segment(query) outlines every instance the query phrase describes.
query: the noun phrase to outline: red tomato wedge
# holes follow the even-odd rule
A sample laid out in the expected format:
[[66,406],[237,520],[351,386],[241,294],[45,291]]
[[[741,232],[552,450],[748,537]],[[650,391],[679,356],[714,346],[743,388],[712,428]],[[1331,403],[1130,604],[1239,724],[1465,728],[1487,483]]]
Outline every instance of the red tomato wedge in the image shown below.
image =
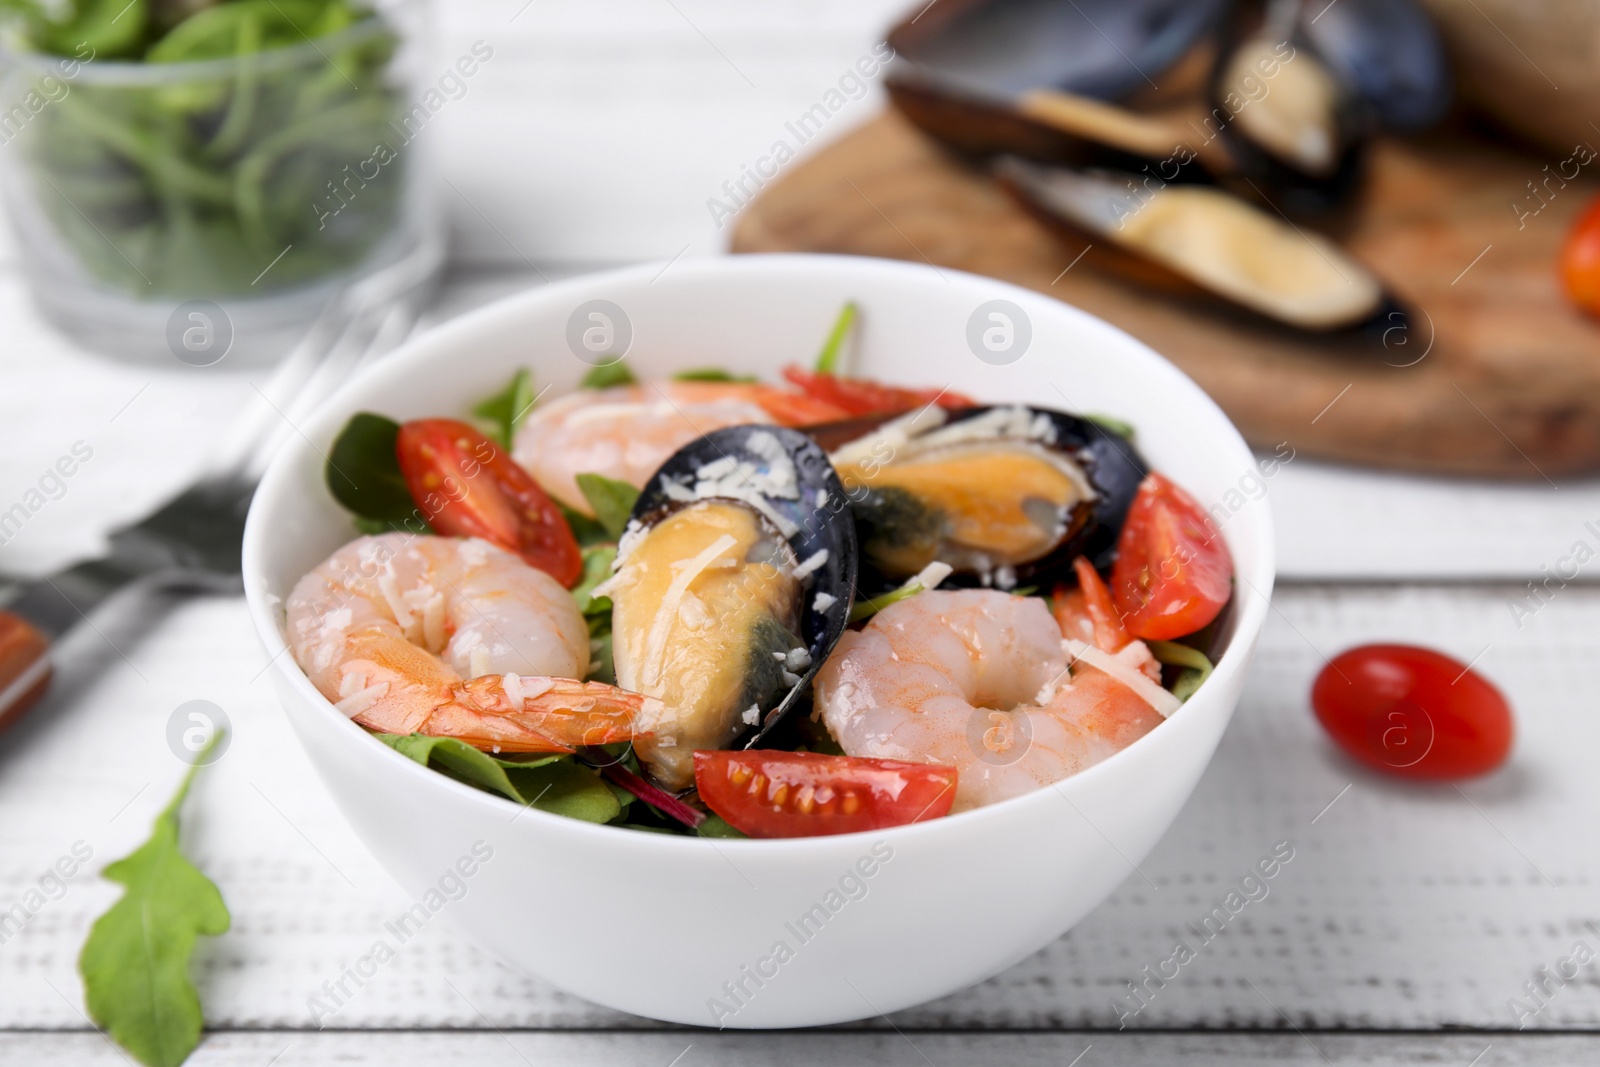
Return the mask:
[[954,800],[957,775],[955,768],[909,762],[773,750],[695,751],[695,778],[701,799],[728,823],[749,836],[766,838],[828,835],[879,829],[942,817],[947,814]]
[[1232,561],[1225,544],[1208,515],[1192,497],[1160,475],[1151,472],[1141,484],[1127,516],[1119,541],[1111,578],[1112,598],[1128,632],[1142,640],[1174,640],[1198,631],[1215,619],[1231,595]]
[[947,389],[912,389],[890,386],[864,379],[848,378],[813,372],[791,364],[782,371],[784,378],[808,396],[833,404],[845,413],[843,417],[905,411],[937,402],[943,407],[951,409],[976,406],[971,399]]
[[1600,199],[1596,199],[1577,220],[1569,232],[1560,257],[1560,271],[1565,289],[1573,302],[1591,314],[1600,315]]
[[1351,649],[1334,658],[1318,675],[1310,695],[1316,716],[1329,735],[1351,756],[1376,769],[1408,778],[1453,779],[1485,773],[1500,765],[1510,753],[1514,731],[1511,710],[1503,695],[1489,682],[1457,660],[1426,648],[1400,645],[1370,645]]
[[755,386],[754,391],[754,400],[778,425],[795,427],[839,421],[851,416],[849,411],[835,404],[817,397],[774,386]]
[[445,419],[422,419],[402,424],[396,443],[398,463],[411,494],[433,529],[446,536],[479,537],[514,553],[570,589],[582,576],[582,555],[569,525],[558,507],[528,473],[485,436],[463,422]]

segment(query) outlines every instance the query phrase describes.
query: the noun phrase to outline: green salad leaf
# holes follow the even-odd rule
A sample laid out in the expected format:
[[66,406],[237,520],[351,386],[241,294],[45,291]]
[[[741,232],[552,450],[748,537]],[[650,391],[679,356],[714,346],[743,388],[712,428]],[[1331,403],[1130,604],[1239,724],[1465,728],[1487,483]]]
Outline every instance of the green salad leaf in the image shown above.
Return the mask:
[[536,399],[531,371],[525,368],[518,371],[504,389],[474,406],[471,413],[491,423],[493,430],[488,435],[507,451],[511,449],[515,433],[533,409]]
[[581,548],[591,547],[596,544],[614,540],[603,525],[596,519],[582,514],[559,501],[555,501],[561,511]]
[[1181,700],[1186,700],[1209,678],[1214,668],[1208,657],[1191,646],[1171,641],[1151,640],[1146,642],[1152,654],[1159,662],[1184,668],[1172,687],[1172,693]]
[[577,485],[594,511],[598,520],[613,540],[620,538],[626,527],[640,491],[628,483],[594,473],[581,473],[576,476]]
[[725,369],[713,367],[682,370],[672,375],[672,380],[688,382],[729,383],[753,383],[759,381],[758,377],[753,375],[736,375]]
[[588,618],[590,637],[591,660],[585,680],[601,682],[610,685],[617,683],[614,661],[614,647],[611,612],[607,610],[601,614],[591,614]]
[[580,610],[586,616],[603,614],[609,617],[613,602],[607,597],[593,597],[593,589],[609,577],[617,552],[617,546],[608,542],[582,547],[583,571],[579,583],[571,590]]
[[848,620],[853,623],[867,619],[893,604],[923,592],[924,588],[922,583],[913,578],[901,586],[875,597],[858,601],[852,606]]
[[188,965],[198,935],[217,936],[227,931],[232,920],[218,888],[180,852],[178,813],[202,759],[197,759],[168,805],[156,819],[149,839],[131,854],[105,867],[103,877],[126,887],[123,896],[94,923],[78,959],[87,1009],[94,1022],[146,1067],[177,1067],[199,1043],[203,1024],[199,995],[189,976]]
[[396,441],[401,425],[380,415],[363,412],[352,416],[330,448],[325,469],[325,478],[330,492],[337,501],[358,517],[358,526],[367,533],[396,529],[422,533],[430,530],[413,500],[401,471],[396,453]]
[[637,379],[625,362],[620,358],[611,363],[593,367],[580,381],[580,388],[596,390],[637,383]]
[[848,301],[841,310],[814,364],[816,373],[830,375],[835,374],[844,343],[857,317],[857,304]]
[[718,815],[710,812],[695,832],[701,837],[738,839],[748,837],[746,835],[729,824]]
[[585,821],[608,823],[620,815],[624,807],[613,789],[594,770],[577,762],[567,755],[536,756],[523,761],[495,757],[457,739],[419,735],[374,734],[377,739],[408,758],[489,792],[494,792],[523,805]]
[[[51,104],[29,116],[29,138],[17,145],[14,164],[38,193],[34,206],[66,250],[96,282],[139,298],[238,297],[290,289],[359,268],[382,243],[402,229],[413,167],[407,146],[420,129],[417,111],[404,100],[405,80],[388,75],[399,37],[361,0],[0,0],[8,37],[24,49],[63,58],[56,70],[71,92],[44,80],[58,74],[24,75]],[[80,65],[110,61],[163,65],[207,61],[239,61],[201,74],[164,79],[79,79]],[[272,64],[250,61],[258,53],[297,50],[297,54]],[[29,90],[13,79],[18,100]]]

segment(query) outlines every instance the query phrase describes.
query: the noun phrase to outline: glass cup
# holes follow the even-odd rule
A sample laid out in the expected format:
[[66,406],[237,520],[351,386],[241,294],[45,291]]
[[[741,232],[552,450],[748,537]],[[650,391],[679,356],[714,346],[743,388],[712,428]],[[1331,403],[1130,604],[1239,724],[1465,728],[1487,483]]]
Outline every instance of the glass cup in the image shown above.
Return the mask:
[[[28,52],[0,42],[0,185],[35,301],[48,320],[89,347],[126,357],[215,362],[213,330],[226,330],[233,361],[281,356],[346,286],[376,271],[411,261],[424,276],[436,271],[443,258],[443,241],[409,102],[421,97],[427,12],[424,0],[400,0],[339,32],[291,46],[214,59],[171,63],[96,61],[88,44],[67,58]],[[206,332],[207,345],[189,345],[196,329]]]

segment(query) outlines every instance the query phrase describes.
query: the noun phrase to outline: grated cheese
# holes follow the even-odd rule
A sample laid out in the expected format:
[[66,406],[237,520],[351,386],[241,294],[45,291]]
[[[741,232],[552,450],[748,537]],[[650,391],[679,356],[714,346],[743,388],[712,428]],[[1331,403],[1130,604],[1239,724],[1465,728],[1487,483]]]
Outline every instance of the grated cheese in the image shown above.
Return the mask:
[[820,549],[794,568],[792,575],[797,581],[802,581],[828,562],[830,552],[826,549]]
[[1063,640],[1063,648],[1075,659],[1079,659],[1125,685],[1145,701],[1165,719],[1180,707],[1182,702],[1178,698],[1142,673],[1111,654],[1084,642],[1069,638]]
[[342,699],[335,704],[335,708],[348,717],[355,718],[371,708],[389,692],[389,682],[381,682],[365,688]]

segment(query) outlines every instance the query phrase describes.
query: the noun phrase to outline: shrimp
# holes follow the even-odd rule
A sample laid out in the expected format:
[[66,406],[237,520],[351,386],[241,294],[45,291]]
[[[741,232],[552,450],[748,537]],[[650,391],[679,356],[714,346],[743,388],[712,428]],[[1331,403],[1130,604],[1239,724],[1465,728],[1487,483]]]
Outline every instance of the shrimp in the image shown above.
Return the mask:
[[754,383],[668,381],[618,386],[599,390],[581,390],[535,409],[514,439],[513,456],[549,494],[585,516],[594,512],[575,481],[579,473],[595,473],[642,488],[667,458],[688,443],[715,430],[735,425],[775,423],[788,426],[827,422],[843,417],[843,410],[830,403],[768,385]]
[[318,690],[354,721],[377,732],[452,737],[492,752],[560,752],[642,736],[661,713],[659,701],[602,684],[579,682],[589,663],[589,632],[572,596],[551,577],[483,540],[391,534],[358,538],[341,548],[297,583],[286,602],[286,629],[292,654]]
[[1098,641],[1115,642],[1088,612],[1070,608],[1062,613],[1072,632],[1066,637],[1042,599],[989,590],[928,591],[886,607],[860,632],[846,632],[815,680],[816,708],[846,755],[954,765],[959,773],[953,810],[963,810],[1007,799],[1055,782],[1101,761],[1156,727],[1179,703],[1151,677],[1158,668],[1143,642],[1129,641],[1112,651]]

